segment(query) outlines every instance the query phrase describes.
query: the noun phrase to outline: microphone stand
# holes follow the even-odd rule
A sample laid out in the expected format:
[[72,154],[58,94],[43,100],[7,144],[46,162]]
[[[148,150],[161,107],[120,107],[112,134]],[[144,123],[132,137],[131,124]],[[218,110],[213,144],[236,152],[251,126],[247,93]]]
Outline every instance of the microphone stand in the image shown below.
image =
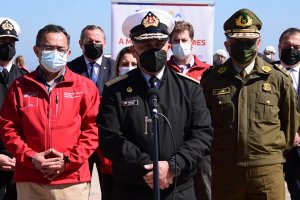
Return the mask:
[[160,188],[159,177],[158,156],[159,148],[158,144],[159,144],[158,134],[159,130],[158,129],[158,123],[157,104],[158,101],[157,92],[156,95],[154,90],[154,94],[150,95],[150,100],[149,98],[150,104],[152,121],[152,125],[153,143],[153,174],[154,188],[154,192],[153,199],[156,200],[160,200]]

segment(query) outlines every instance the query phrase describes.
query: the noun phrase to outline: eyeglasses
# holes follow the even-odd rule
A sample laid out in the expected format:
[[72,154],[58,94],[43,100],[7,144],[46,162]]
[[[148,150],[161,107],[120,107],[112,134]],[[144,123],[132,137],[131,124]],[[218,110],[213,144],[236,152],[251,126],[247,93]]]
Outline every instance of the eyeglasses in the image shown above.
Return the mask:
[[56,49],[60,55],[64,56],[69,50],[64,48],[64,47],[57,46],[45,45],[39,45],[40,48],[44,51],[54,51]]

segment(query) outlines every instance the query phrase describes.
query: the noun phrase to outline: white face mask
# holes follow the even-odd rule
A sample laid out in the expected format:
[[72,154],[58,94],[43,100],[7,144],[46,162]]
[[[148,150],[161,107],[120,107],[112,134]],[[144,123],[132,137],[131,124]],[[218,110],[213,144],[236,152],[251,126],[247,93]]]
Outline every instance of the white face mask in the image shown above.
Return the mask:
[[173,44],[172,47],[172,51],[175,57],[179,59],[184,59],[192,53],[191,50],[191,44],[182,43],[180,44]]
[[123,75],[130,71],[131,70],[136,68],[137,67],[133,67],[131,66],[129,67],[125,66],[127,67],[121,66],[119,66],[119,75]]
[[60,55],[56,49],[53,51],[42,51],[41,63],[44,67],[46,69],[50,72],[54,73],[58,72],[63,69],[66,65],[67,61],[67,56],[66,52],[63,56]]
[[272,60],[272,55],[270,54],[268,55],[266,55],[266,57]]

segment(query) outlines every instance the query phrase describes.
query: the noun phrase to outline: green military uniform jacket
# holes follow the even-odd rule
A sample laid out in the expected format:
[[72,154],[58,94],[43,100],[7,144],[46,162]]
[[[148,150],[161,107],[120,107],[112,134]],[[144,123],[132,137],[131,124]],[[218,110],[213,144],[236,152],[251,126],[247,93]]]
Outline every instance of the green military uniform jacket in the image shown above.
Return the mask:
[[273,66],[265,62],[261,58],[257,57],[255,61],[255,66],[251,73],[243,80],[234,68],[230,58],[222,65],[208,71],[204,75],[201,82],[204,92],[208,107],[211,112],[214,131],[213,137],[212,156],[212,162],[216,164],[224,164],[242,166],[259,166],[275,164],[284,162],[283,155],[283,151],[293,145],[295,134],[299,126],[299,114],[297,104],[297,97],[288,72],[284,69]]

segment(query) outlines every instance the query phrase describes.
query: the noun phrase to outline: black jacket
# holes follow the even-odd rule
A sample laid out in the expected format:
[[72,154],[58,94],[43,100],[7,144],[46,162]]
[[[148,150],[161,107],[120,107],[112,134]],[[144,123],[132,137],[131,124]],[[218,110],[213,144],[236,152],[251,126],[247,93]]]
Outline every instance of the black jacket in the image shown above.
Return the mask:
[[[113,175],[117,181],[115,193],[117,199],[152,199],[152,191],[144,182],[143,177],[147,172],[144,170],[143,165],[152,163],[152,144],[151,123],[145,124],[146,117],[151,118],[148,102],[147,92],[149,88],[139,69],[134,69],[127,74],[116,78],[105,84],[100,106],[100,111],[97,117],[97,121],[99,128],[99,145],[101,150],[108,159],[112,160],[113,166]],[[158,107],[158,111],[167,117],[172,127],[176,143],[176,150],[175,150],[170,130],[166,121],[161,117],[159,117],[159,135],[160,145],[159,160],[168,161],[176,154],[178,164],[181,169],[181,173],[178,177],[177,187],[178,191],[193,187],[192,175],[195,173],[197,162],[205,155],[210,153],[212,138],[211,117],[206,105],[201,86],[196,82],[187,77],[179,75],[166,67],[158,93],[159,98]],[[120,188],[126,188],[133,188],[137,191],[124,198],[124,189],[120,192]],[[168,199],[173,187],[161,191],[162,199]],[[186,196],[182,199],[191,199]]]
[[[8,85],[6,85],[6,84],[1,73],[0,78],[0,109],[2,106],[2,104],[4,100],[6,93],[8,89],[14,80],[21,76],[22,76],[29,72],[22,68],[21,69],[17,66],[13,64],[9,73],[8,80]],[[1,140],[0,141],[0,154],[4,154],[10,156],[10,154],[6,149],[3,144]]]
[[[109,58],[107,58],[103,56],[102,58],[102,62],[100,68],[99,75],[98,90],[100,95],[102,94],[103,88],[105,83],[110,80],[115,76],[114,62],[116,62],[113,59]],[[89,78],[87,67],[86,63],[84,59],[84,56],[82,55],[67,63],[67,66],[74,72],[82,75]]]

